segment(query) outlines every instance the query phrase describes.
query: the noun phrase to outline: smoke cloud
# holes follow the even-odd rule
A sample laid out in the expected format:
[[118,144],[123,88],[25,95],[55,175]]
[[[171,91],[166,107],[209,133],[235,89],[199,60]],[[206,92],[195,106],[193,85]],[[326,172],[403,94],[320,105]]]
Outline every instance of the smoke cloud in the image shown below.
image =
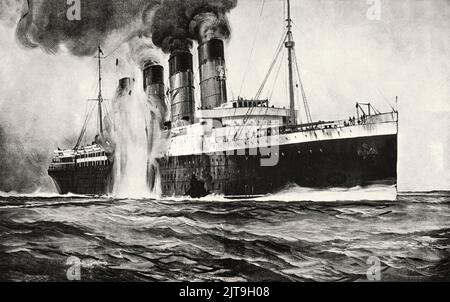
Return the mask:
[[200,42],[213,38],[229,39],[231,32],[230,26],[226,14],[237,5],[237,0],[168,0],[161,3],[155,12],[151,28],[152,38],[155,45],[161,48],[164,52],[169,53],[176,49],[187,50],[191,48],[194,40]]
[[25,47],[34,48],[39,47],[49,53],[57,53],[63,44],[73,55],[80,56],[90,56],[96,53],[98,45],[104,45],[111,34],[115,31],[121,30],[128,27],[129,31],[137,34],[145,30],[142,28],[129,28],[128,25],[137,19],[141,19],[143,11],[148,11],[158,3],[156,1],[134,0],[125,1],[119,0],[84,0],[80,1],[80,20],[69,20],[67,13],[71,6],[64,1],[42,0],[27,0],[26,5],[26,12],[20,20],[17,27],[17,38]]
[[[19,192],[33,192],[40,188],[50,188],[49,180],[46,176],[46,170],[41,168],[43,162],[47,163],[51,154],[44,154],[39,148],[39,144],[34,140],[30,140],[23,142],[17,137],[9,135],[11,126],[5,125],[3,120],[0,124],[0,190],[8,192],[14,191]],[[28,167],[22,169],[17,167]],[[34,145],[31,143],[37,143]]]
[[124,42],[137,42],[141,38],[145,39],[152,38],[154,44],[159,47],[165,52],[169,52],[175,49],[190,49],[194,40],[201,42],[215,37],[225,39],[229,38],[231,32],[230,27],[226,14],[237,5],[237,0],[80,0],[80,20],[69,20],[67,13],[70,6],[64,1],[42,0],[6,0],[0,8],[5,8],[2,19],[7,19],[11,24],[21,11],[23,15],[19,20],[16,31],[17,40],[24,46],[30,48],[41,48],[48,53],[55,54],[63,46],[76,56],[92,56],[97,50],[98,45],[105,45],[112,33],[122,32]]
[[[65,54],[56,57],[46,55],[39,51],[27,51],[19,47],[14,39],[14,29],[0,25],[0,66],[0,80],[2,84],[0,88],[0,191],[24,193],[31,193],[40,189],[44,191],[52,191],[54,187],[51,180],[47,174],[47,169],[54,150],[58,147],[73,147],[82,125],[87,97],[94,96],[95,72],[95,67],[91,67],[91,59],[83,59]],[[77,74],[71,73],[72,69]]]

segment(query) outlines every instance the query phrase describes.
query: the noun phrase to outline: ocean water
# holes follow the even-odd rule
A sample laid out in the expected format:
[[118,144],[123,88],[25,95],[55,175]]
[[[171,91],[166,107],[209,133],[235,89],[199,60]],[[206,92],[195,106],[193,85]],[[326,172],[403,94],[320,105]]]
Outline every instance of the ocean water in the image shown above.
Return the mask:
[[290,187],[277,194],[253,200],[227,200],[219,195],[198,200],[174,198],[165,200],[153,199],[132,199],[94,198],[71,195],[34,194],[28,195],[0,194],[0,281],[68,281],[68,272],[76,268],[80,281],[365,281],[370,280],[393,281],[419,281],[450,280],[450,192],[410,193],[396,195],[395,188],[384,186],[366,188],[340,189],[322,191]]

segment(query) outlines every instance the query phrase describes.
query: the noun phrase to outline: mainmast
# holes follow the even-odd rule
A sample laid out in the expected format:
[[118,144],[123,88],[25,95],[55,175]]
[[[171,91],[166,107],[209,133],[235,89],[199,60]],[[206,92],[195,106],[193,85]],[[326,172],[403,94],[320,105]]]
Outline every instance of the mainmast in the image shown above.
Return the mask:
[[295,101],[293,77],[293,54],[295,43],[293,39],[292,28],[291,9],[290,4],[290,0],[287,0],[287,41],[285,42],[285,46],[288,51],[288,61],[289,83],[289,88],[290,110],[290,121],[292,124],[296,124]]
[[103,118],[102,105],[103,101],[102,92],[102,85],[101,64],[101,60],[104,59],[102,50],[101,49],[99,45],[98,48],[98,56],[95,58],[98,58],[98,78],[99,92],[97,100],[98,102],[98,109],[99,125],[100,135],[103,136]]

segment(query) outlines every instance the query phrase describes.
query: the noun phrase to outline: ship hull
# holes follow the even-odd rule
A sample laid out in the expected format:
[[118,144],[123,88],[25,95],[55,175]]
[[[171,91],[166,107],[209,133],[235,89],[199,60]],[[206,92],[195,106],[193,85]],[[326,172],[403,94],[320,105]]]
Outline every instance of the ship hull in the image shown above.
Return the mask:
[[[187,196],[199,197],[211,194],[218,194],[230,197],[263,195],[276,192],[289,184],[295,184],[302,187],[315,188],[346,187],[363,186],[376,183],[396,184],[397,174],[397,134],[352,138],[336,139],[280,145],[277,154],[277,164],[270,166],[261,165],[262,154],[252,155],[250,150],[239,150],[215,153],[164,157],[158,160],[161,182],[161,191],[163,196]],[[60,194],[71,193],[89,195],[103,195],[112,192],[112,165],[96,167],[81,167],[59,171],[48,171]],[[193,188],[193,177],[195,181],[197,188]]]
[[112,165],[105,165],[107,166],[87,167],[79,167],[72,169],[68,169],[57,171],[53,170],[48,172],[60,194],[65,194],[70,193],[86,195],[104,195],[110,193],[112,189]]
[[166,196],[176,196],[191,195],[193,178],[204,187],[206,194],[219,194],[231,197],[236,196],[252,196],[273,193],[290,184],[296,184],[303,187],[317,188],[362,186],[377,183],[396,184],[397,172],[397,134],[352,138],[327,140],[311,142],[281,145],[277,152],[278,162],[272,166],[261,166],[261,154],[251,155],[249,150],[240,150],[231,155],[224,152],[220,153],[191,155],[166,157],[159,160],[161,175],[162,193]]

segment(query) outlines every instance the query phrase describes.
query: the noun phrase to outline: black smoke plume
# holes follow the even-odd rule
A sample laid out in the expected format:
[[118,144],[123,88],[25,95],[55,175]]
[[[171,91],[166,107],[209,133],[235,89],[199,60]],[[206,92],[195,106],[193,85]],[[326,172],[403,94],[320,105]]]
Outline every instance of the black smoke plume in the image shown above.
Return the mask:
[[136,38],[151,38],[154,44],[159,47],[165,52],[169,52],[175,49],[190,49],[194,40],[201,42],[214,37],[225,39],[230,37],[230,26],[226,14],[237,5],[237,0],[80,0],[80,20],[69,20],[67,13],[70,6],[66,1],[44,0],[17,0],[15,8],[23,10],[23,15],[17,26],[16,33],[18,41],[26,47],[33,48],[39,47],[49,53],[57,53],[63,44],[74,56],[92,56],[97,50],[98,45],[104,45],[109,36],[115,32],[126,31],[124,42],[136,41]]
[[71,6],[65,1],[43,0],[27,0],[24,14],[18,23],[16,32],[17,38],[24,47],[34,48],[39,47],[49,53],[57,53],[63,44],[75,56],[92,56],[97,50],[98,45],[103,45],[113,32],[128,29],[129,33],[124,42],[136,37],[145,35],[147,30],[143,24],[149,21],[146,15],[160,2],[155,0],[80,0],[80,20],[69,20],[67,13]]
[[217,38],[226,39],[230,37],[231,29],[226,14],[237,5],[237,0],[166,0],[156,9],[151,27],[152,38],[155,45],[161,48],[164,52],[169,53],[176,49],[187,50],[191,48],[194,40],[201,42],[213,38]]

